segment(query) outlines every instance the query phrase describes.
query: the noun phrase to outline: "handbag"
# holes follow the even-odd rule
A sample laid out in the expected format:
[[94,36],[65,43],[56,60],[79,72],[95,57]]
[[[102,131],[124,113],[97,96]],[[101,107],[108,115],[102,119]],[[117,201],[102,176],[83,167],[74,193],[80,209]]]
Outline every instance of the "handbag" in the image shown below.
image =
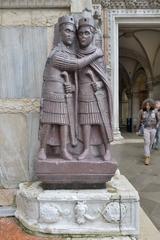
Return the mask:
[[139,134],[137,135],[142,136],[144,135],[144,125],[145,124],[141,123],[139,129],[139,133],[138,131]]

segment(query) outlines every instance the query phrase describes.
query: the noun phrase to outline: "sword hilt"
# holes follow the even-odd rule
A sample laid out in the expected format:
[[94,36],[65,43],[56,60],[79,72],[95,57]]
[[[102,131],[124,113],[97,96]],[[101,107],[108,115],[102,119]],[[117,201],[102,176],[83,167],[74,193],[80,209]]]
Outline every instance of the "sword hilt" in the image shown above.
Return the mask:
[[96,83],[96,81],[95,81],[93,72],[89,69],[88,70],[86,73],[86,75],[87,75],[91,78],[92,82]]
[[66,84],[70,84],[68,73],[65,71],[64,70],[61,74],[62,78],[63,76]]
[[[69,78],[68,73],[65,71],[64,70],[61,74],[62,77],[64,78],[65,82],[64,84],[69,85],[71,84]],[[72,93],[70,92],[68,93],[66,93],[67,98],[68,97],[72,97]]]
[[89,69],[88,70],[86,73],[86,75],[88,75],[91,79],[93,83],[93,84],[91,84],[94,91],[95,92],[97,92],[98,89],[95,89],[93,85],[94,84],[97,84],[96,80],[95,80],[93,72]]

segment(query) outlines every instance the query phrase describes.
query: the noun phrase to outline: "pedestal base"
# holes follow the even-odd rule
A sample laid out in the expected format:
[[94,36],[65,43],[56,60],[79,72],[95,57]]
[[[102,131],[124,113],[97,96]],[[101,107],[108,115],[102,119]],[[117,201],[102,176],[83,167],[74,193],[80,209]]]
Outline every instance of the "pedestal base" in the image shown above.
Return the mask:
[[120,175],[108,183],[108,189],[68,190],[43,190],[39,181],[32,184],[26,183],[20,184],[20,189],[17,195],[17,205],[16,216],[22,223],[25,227],[33,231],[36,231],[44,233],[59,234],[84,234],[88,236],[93,236],[97,235],[104,236],[119,236],[117,237],[125,236],[125,239],[131,239],[126,236],[137,236],[139,232],[139,197],[137,192],[127,180],[125,177]]
[[105,182],[111,179],[114,175],[117,168],[117,164],[115,162],[111,162],[103,161],[103,160],[99,158],[89,159],[84,161],[72,160],[74,161],[69,161],[61,159],[55,159],[49,158],[51,159],[43,160],[38,160],[36,166],[36,174],[40,180],[41,181],[45,183],[55,184],[56,187],[61,186],[59,187],[64,186],[65,189],[68,184],[70,184],[72,189],[75,188],[83,188],[84,185],[85,189],[87,185],[92,186],[96,185],[105,184]]

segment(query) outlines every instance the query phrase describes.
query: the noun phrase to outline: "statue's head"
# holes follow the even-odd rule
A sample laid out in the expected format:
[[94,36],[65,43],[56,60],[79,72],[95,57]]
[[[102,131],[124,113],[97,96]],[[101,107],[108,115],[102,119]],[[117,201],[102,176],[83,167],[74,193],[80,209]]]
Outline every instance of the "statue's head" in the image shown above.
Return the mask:
[[92,42],[94,37],[95,31],[94,21],[93,18],[86,18],[84,17],[80,19],[78,25],[78,38],[81,49],[82,48],[88,47]]
[[61,35],[61,39],[65,45],[70,46],[72,45],[75,37],[76,28],[75,21],[73,16],[62,16],[64,17],[60,17],[58,21],[59,25],[59,30]]

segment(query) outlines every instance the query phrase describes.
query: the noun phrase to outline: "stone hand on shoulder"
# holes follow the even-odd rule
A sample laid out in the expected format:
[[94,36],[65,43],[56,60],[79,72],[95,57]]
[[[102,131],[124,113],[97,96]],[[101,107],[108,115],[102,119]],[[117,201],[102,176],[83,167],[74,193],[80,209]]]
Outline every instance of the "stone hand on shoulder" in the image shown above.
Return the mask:
[[96,58],[103,57],[104,53],[103,55],[102,49],[98,48],[96,48],[96,51],[94,53],[96,57]]

